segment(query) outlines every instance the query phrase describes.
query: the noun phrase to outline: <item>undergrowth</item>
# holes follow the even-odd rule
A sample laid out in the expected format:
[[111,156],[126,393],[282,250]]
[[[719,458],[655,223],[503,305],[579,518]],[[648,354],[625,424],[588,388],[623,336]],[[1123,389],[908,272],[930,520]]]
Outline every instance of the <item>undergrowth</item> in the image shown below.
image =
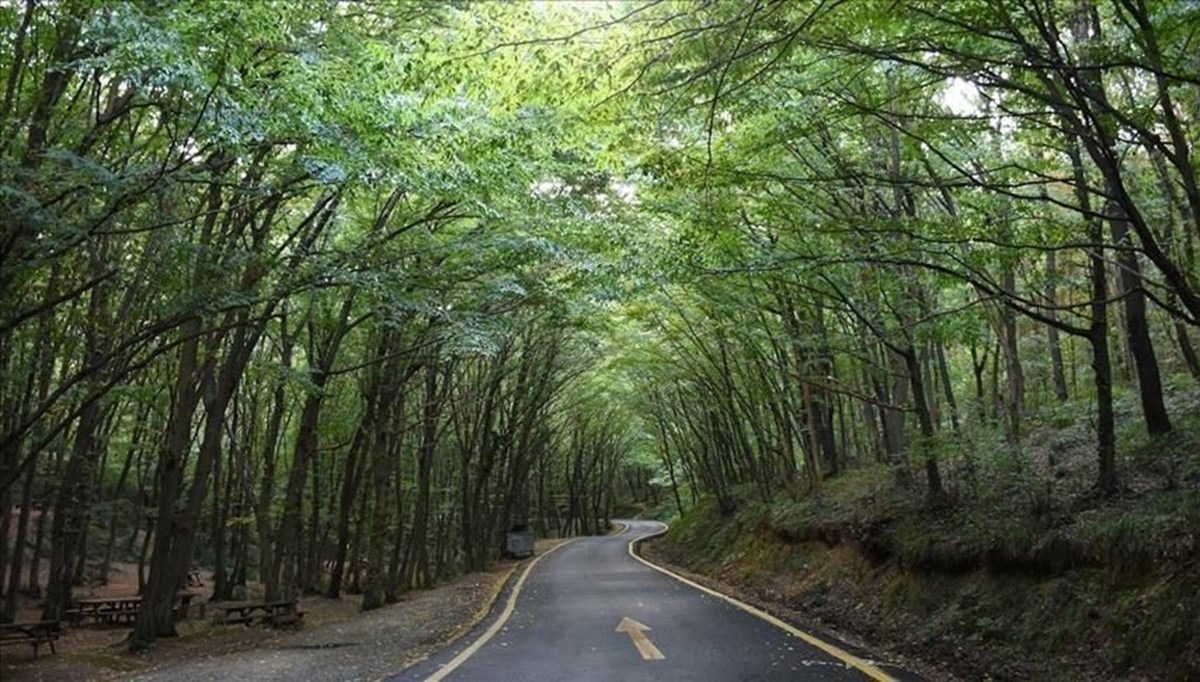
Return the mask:
[[[746,490],[736,496],[737,512],[723,516],[714,500],[703,500],[675,522],[662,548],[667,558],[699,572],[725,579],[841,626],[893,642],[917,655],[945,658],[965,677],[989,676],[1018,679],[1080,679],[1102,677],[1200,679],[1200,555],[1196,535],[1200,525],[1200,399],[1196,391],[1174,395],[1175,431],[1153,440],[1127,427],[1120,432],[1123,491],[1112,499],[1094,493],[1094,444],[1087,421],[1071,417],[1071,406],[1060,408],[1018,446],[1008,445],[994,433],[975,431],[939,445],[953,496],[950,505],[929,509],[916,486],[902,484],[893,467],[874,465],[849,470],[803,494],[785,490],[768,503]],[[1119,403],[1129,424],[1131,400]]]

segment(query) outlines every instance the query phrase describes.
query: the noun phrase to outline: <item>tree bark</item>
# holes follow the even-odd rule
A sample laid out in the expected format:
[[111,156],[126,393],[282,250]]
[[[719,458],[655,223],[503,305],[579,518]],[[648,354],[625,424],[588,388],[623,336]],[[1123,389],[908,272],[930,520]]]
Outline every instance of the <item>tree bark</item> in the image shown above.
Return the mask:
[[1146,429],[1152,435],[1162,434],[1171,431],[1172,427],[1164,402],[1161,378],[1148,323],[1146,295],[1142,287],[1141,267],[1132,245],[1128,222],[1116,202],[1109,202],[1107,213],[1120,269],[1119,286],[1123,300],[1124,322],[1138,380],[1141,403]]
[[[1055,396],[1058,402],[1065,402],[1069,398],[1062,351],[1058,328],[1053,325],[1047,325],[1047,339],[1051,360],[1052,378]],[[1045,253],[1045,270],[1047,281],[1045,292],[1047,303],[1050,307],[1048,315],[1057,319],[1055,308],[1058,304],[1057,286],[1056,281],[1058,276],[1057,259],[1056,251],[1052,249]]]

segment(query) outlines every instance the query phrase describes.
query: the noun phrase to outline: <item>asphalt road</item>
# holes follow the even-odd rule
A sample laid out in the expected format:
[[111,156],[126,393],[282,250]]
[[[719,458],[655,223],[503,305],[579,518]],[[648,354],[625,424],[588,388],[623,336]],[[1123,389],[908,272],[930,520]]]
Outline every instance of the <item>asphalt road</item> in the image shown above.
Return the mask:
[[504,595],[486,620],[455,644],[393,678],[396,682],[421,680],[462,682],[541,681],[584,682],[689,680],[704,681],[831,681],[877,679],[915,680],[919,678],[824,636],[816,646],[805,641],[809,631],[791,632],[736,605],[658,571],[629,555],[630,540],[662,530],[662,524],[633,520],[623,534],[574,540],[542,556],[525,577]]

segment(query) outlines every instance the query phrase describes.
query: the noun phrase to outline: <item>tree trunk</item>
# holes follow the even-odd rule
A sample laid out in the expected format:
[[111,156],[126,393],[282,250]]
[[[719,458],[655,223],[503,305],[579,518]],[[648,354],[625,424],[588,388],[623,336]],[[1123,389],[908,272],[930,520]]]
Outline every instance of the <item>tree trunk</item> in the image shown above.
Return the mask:
[[[319,419],[325,395],[325,387],[342,342],[348,330],[349,317],[355,296],[356,290],[352,291],[343,301],[334,328],[324,339],[318,339],[314,324],[310,320],[309,379],[311,386],[305,398],[297,431],[295,451],[287,485],[283,516],[280,524],[277,562],[280,568],[282,597],[286,600],[294,599],[298,587],[309,587],[297,584],[303,576],[302,565],[303,501],[305,482],[316,457],[319,444]],[[313,498],[311,505],[318,505],[320,500]]]
[[[1006,306],[1002,309],[1002,348],[1005,362],[1007,394],[1005,404],[1008,414],[1008,424],[1007,433],[1011,442],[1017,442],[1021,439],[1025,411],[1024,402],[1025,383],[1023,370],[1019,356],[1018,335],[1015,311]],[[1004,286],[1007,291],[1015,291],[1015,275],[1010,267],[1004,271]]]
[[[247,311],[242,311],[223,363],[218,371],[210,367],[208,376],[200,385],[208,385],[201,443],[192,474],[192,480],[185,509],[175,510],[174,503],[182,489],[182,454],[189,440],[191,416],[195,404],[185,404],[180,412],[172,415],[178,422],[168,426],[168,442],[172,444],[164,455],[164,486],[161,492],[155,550],[130,646],[135,651],[151,644],[158,636],[174,636],[174,602],[192,564],[193,545],[213,469],[221,451],[225,413],[233,397],[254,348],[265,327],[265,320],[250,326]],[[190,385],[186,363],[181,363],[180,381],[186,391],[196,392]]]
[[1111,201],[1106,209],[1120,268],[1119,286],[1123,300],[1124,320],[1130,351],[1133,357],[1139,385],[1141,403],[1146,427],[1151,435],[1167,433],[1172,427],[1164,402],[1161,378],[1147,319],[1147,303],[1141,280],[1141,267],[1136,253],[1133,249],[1128,222],[1118,205]]
[[[325,597],[332,599],[339,599],[345,570],[350,540],[351,520],[355,499],[360,493],[361,466],[359,462],[363,458],[360,453],[369,452],[368,430],[365,424],[360,424],[355,433],[354,439],[347,454],[340,493],[335,548],[335,552]],[[369,389],[363,415],[371,413],[374,409],[374,389]]]
[[1088,336],[1092,349],[1092,362],[1097,405],[1097,451],[1098,465],[1097,488],[1102,495],[1111,496],[1116,494],[1119,484],[1116,468],[1116,445],[1112,374],[1108,343],[1107,288],[1107,277],[1102,227],[1097,219],[1092,217],[1091,196],[1077,140],[1070,137],[1068,151],[1072,164],[1076,196],[1087,225],[1088,238],[1092,245],[1089,254],[1091,301],[1090,305],[1091,319]]
[[0,616],[0,623],[13,623],[16,616],[18,601],[21,590],[20,582],[30,516],[32,509],[32,495],[36,466],[30,466],[26,471],[22,486],[22,507],[19,515],[15,543],[12,549],[12,557],[9,565],[7,579],[7,591],[3,612]]
[[405,585],[421,588],[430,587],[431,581],[428,547],[428,534],[430,515],[431,487],[434,459],[437,443],[440,408],[439,394],[448,378],[440,384],[438,380],[439,368],[436,362],[430,361],[425,368],[424,402],[422,408],[422,420],[421,441],[418,448],[417,459],[417,494],[414,504],[413,529],[409,538],[409,559],[406,563],[408,568]]
[[71,590],[78,551],[84,534],[94,477],[94,468],[101,445],[97,438],[101,417],[101,406],[94,400],[81,413],[72,451],[62,477],[54,509],[51,531],[51,556],[46,598],[42,615],[43,620],[61,620],[71,601]]
[[108,525],[109,530],[107,539],[105,543],[104,554],[99,574],[100,584],[107,584],[109,571],[116,543],[116,536],[119,523],[118,504],[122,495],[135,459],[135,454],[141,450],[141,442],[147,428],[151,405],[147,404],[137,418],[131,439],[121,471],[114,491]]
[[262,452],[262,477],[257,501],[256,520],[259,549],[259,576],[264,586],[266,601],[276,601],[281,598],[279,586],[279,573],[274,550],[275,538],[272,527],[271,508],[274,496],[277,458],[283,419],[287,406],[284,374],[291,369],[292,353],[294,339],[288,334],[286,309],[280,316],[280,375],[276,379]]
[[977,416],[980,424],[987,424],[986,393],[984,377],[986,372],[989,349],[989,345],[985,343],[983,347],[983,352],[980,356],[976,346],[973,342],[970,348],[975,389],[975,404]]
[[958,412],[958,407],[953,388],[947,360],[943,344],[935,341],[934,348],[938,368],[945,397],[950,414],[952,428],[956,433],[960,431],[960,420]]
[[934,447],[935,427],[926,399],[925,389],[919,359],[915,349],[910,346],[905,349],[902,355],[908,375],[922,439],[920,443],[927,482],[930,503],[939,504],[945,500],[945,493]]
[[[380,370],[377,418],[369,425],[374,431],[370,453],[371,499],[367,552],[361,609],[366,612],[383,606],[387,579],[385,553],[388,531],[389,506],[388,502],[393,470],[402,451],[400,439],[404,429],[408,391],[406,384],[409,375],[401,373],[396,360],[387,362]],[[378,357],[387,357],[400,341],[394,334],[385,332],[380,340]]]
[[[1058,328],[1053,325],[1047,325],[1047,339],[1051,361],[1052,377],[1055,397],[1059,403],[1067,401],[1069,397],[1065,373],[1064,364]],[[1045,255],[1045,270],[1048,283],[1045,290],[1046,301],[1050,308],[1047,314],[1054,319],[1058,316],[1055,308],[1058,304],[1057,287],[1056,281],[1058,276],[1056,253],[1054,250],[1048,250]]]
[[[42,591],[40,577],[41,560],[45,537],[46,519],[48,515],[48,508],[44,505],[39,513],[36,528],[34,547],[31,552],[29,574],[26,592],[31,599],[41,599]],[[43,492],[46,487],[43,483]]]

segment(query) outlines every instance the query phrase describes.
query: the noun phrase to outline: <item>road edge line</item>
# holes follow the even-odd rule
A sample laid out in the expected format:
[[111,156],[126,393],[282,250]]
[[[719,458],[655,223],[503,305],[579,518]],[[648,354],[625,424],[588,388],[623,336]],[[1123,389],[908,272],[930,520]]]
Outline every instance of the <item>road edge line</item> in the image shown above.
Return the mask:
[[531,572],[538,562],[558,549],[579,539],[575,537],[558,544],[533,559],[526,567],[513,587],[503,610],[497,619],[487,630],[444,666],[430,676],[426,678],[424,682],[439,682],[463,664],[498,633],[511,616],[515,609],[516,601],[525,582]]
[[424,662],[441,650],[453,644],[469,633],[481,623],[493,609],[500,596],[509,584],[520,564],[515,563],[508,567],[503,576],[490,591],[488,596],[466,624],[458,628],[454,634],[443,641],[435,644],[429,652],[404,664],[399,672],[373,678],[372,682],[381,682]]
[[642,541],[663,535],[670,529],[667,524],[659,522],[662,526],[662,530],[635,538],[628,543],[628,552],[631,557],[649,567],[680,582],[724,601],[783,630],[809,644],[853,667],[877,682],[897,682],[894,678],[876,666],[840,648],[802,630],[763,610],[696,582],[655,564],[639,555],[635,550],[635,546]]

